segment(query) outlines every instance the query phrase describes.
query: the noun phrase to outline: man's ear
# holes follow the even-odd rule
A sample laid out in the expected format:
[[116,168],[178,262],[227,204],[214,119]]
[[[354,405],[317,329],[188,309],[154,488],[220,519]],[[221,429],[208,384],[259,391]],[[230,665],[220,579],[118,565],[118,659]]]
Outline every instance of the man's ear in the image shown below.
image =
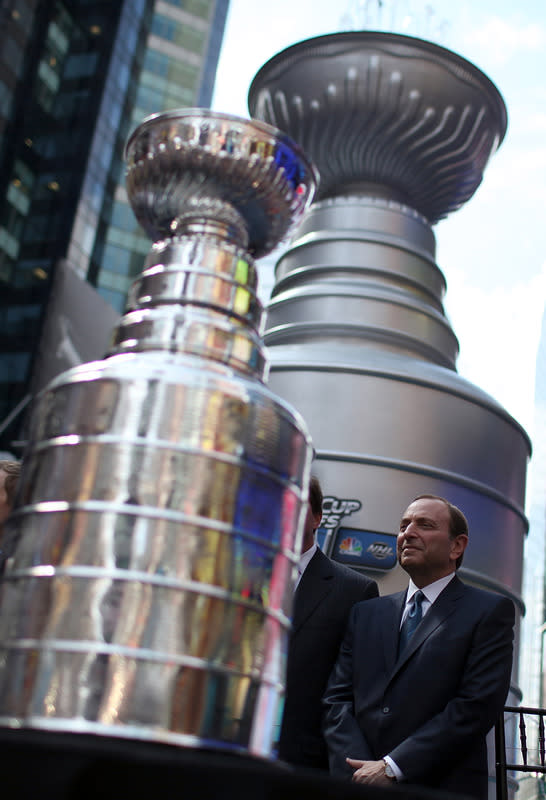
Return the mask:
[[318,513],[313,513],[313,529],[316,530],[320,525],[322,519],[322,515],[319,511]]
[[464,552],[467,546],[468,542],[468,536],[465,534],[461,534],[452,539],[452,547],[451,554],[454,560],[457,560]]

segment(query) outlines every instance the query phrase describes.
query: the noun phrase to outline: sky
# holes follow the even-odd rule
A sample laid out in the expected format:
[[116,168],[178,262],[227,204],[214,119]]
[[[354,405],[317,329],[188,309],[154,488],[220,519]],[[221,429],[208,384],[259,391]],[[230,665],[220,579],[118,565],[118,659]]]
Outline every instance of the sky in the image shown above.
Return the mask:
[[388,30],[434,41],[471,61],[491,79],[502,94],[508,110],[508,130],[503,144],[487,165],[483,181],[471,201],[434,227],[437,243],[436,260],[448,283],[444,306],[460,345],[457,372],[493,396],[532,436],[536,357],[546,294],[546,3],[538,0],[480,0],[354,0],[275,0],[231,0],[212,105],[215,110],[248,117],[247,95],[251,80],[263,63],[285,47],[313,36],[353,29]]

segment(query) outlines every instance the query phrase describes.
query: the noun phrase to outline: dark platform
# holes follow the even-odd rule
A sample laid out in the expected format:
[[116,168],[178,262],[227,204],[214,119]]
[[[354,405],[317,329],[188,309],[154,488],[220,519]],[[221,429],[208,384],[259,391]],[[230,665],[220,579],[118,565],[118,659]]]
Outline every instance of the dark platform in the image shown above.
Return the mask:
[[91,735],[0,729],[1,796],[45,800],[148,800],[276,800],[453,800],[455,795],[446,795],[415,787],[396,786],[391,789],[358,786],[336,780],[323,773],[293,769],[281,763],[269,762],[247,756]]

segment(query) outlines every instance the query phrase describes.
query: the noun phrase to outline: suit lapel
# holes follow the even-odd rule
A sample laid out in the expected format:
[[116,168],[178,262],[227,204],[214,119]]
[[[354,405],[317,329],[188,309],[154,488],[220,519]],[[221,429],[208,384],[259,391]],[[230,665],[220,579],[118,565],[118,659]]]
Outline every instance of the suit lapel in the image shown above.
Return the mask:
[[393,676],[451,614],[455,611],[457,602],[461,595],[463,590],[463,583],[456,577],[451,580],[432,605],[418,627],[404,651],[400,654],[400,658],[396,662]]
[[392,670],[396,664],[398,647],[399,631],[402,614],[404,609],[407,590],[392,595],[388,595],[385,599],[389,601],[388,603],[383,603],[378,607],[383,609],[383,614],[381,619],[377,620],[381,627],[381,638],[386,667],[386,671]]
[[302,625],[317,609],[332,589],[334,584],[334,570],[329,559],[319,550],[317,550],[303,573],[295,593],[292,632],[293,636]]

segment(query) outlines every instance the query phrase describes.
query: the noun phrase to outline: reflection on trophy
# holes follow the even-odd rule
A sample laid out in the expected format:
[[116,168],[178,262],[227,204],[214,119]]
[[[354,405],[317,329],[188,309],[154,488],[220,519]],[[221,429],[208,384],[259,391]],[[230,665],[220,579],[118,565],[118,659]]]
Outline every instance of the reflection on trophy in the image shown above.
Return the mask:
[[136,217],[155,243],[132,290],[106,359],[74,368],[55,379],[37,399],[11,534],[11,555],[7,562],[0,604],[0,725],[88,733],[268,755],[283,676],[293,567],[298,558],[312,453],[310,438],[299,415],[264,386],[268,360],[261,340],[262,308],[256,294],[257,278],[253,258],[271,251],[296,223],[312,200],[316,181],[315,169],[291,140],[268,125],[191,108],[152,116],[139,125],[126,146],[128,194]]

